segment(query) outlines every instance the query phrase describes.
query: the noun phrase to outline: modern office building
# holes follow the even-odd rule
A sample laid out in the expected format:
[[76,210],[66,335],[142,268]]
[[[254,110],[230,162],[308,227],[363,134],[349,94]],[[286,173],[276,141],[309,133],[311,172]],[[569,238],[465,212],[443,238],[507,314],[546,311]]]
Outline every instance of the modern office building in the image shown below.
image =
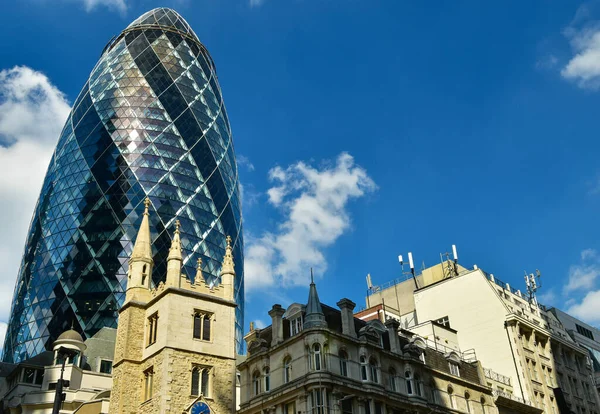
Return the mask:
[[[471,270],[447,260],[424,270],[413,279],[395,281],[382,287],[372,286],[367,297],[367,308],[358,315],[364,319],[371,318],[375,315],[398,319],[406,329],[423,332],[423,324],[434,322],[435,327],[441,325],[457,332],[462,347],[474,350],[485,369],[486,378],[498,395],[505,395],[511,399],[528,402],[551,414],[567,412],[598,414],[600,410],[600,400],[594,387],[592,367],[586,363],[588,352],[570,338],[558,320],[548,313],[534,298],[474,266]],[[429,330],[429,338],[439,343],[446,343],[442,330]]]
[[548,311],[558,320],[572,339],[587,350],[589,354],[589,360],[592,365],[596,387],[600,392],[600,329],[590,325],[556,308],[550,308]]
[[220,261],[225,253],[227,234],[232,238],[236,277],[235,293],[237,326],[236,341],[241,346],[244,302],[243,242],[238,175],[230,128],[214,64],[208,52],[185,20],[172,9],[158,8],[144,14],[108,43],[74,104],[53,154],[32,219],[16,284],[2,358],[5,362],[19,362],[41,353],[71,324],[86,339],[104,327],[116,327],[118,309],[123,302],[129,259],[144,207],[143,200],[149,196],[155,269],[153,282],[156,286],[165,274],[170,234],[165,230],[180,220],[181,242],[184,254],[183,273],[193,280],[198,259],[202,259],[202,272],[209,283],[218,285]]
[[298,413],[331,414],[335,413],[382,414],[411,413],[420,414],[443,413],[495,414],[541,414],[541,410],[532,405],[507,398],[494,396],[492,388],[488,386],[479,362],[474,354],[457,352],[452,349],[430,346],[421,336],[400,328],[399,322],[392,317],[384,323],[378,320],[363,321],[353,316],[354,303],[347,299],[339,300],[337,309],[320,303],[315,284],[311,282],[307,304],[294,303],[285,309],[275,304],[269,313],[273,324],[263,329],[252,329],[246,336],[248,356],[239,366],[241,389],[239,414],[294,414]]

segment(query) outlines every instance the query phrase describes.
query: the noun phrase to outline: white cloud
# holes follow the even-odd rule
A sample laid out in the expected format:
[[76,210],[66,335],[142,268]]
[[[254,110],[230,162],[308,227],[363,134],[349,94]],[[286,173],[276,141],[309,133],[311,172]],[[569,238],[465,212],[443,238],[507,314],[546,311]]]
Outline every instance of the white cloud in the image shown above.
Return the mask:
[[551,54],[549,55],[539,59],[538,60],[535,65],[537,69],[544,70],[553,69],[558,63],[558,58]]
[[560,74],[566,79],[574,82],[581,88],[585,89],[596,90],[600,88],[600,25],[598,21],[593,18],[598,15],[600,2],[588,2],[580,6],[576,12],[574,17],[570,24],[563,32],[569,41],[574,55],[562,69]]
[[537,295],[537,299],[539,303],[549,306],[551,306],[555,304],[558,298],[556,293],[553,288],[543,293]]
[[585,30],[574,35],[571,42],[576,54],[561,71],[561,75],[565,78],[574,81],[582,88],[597,90],[600,86],[600,30],[596,31]]
[[249,0],[249,3],[251,7],[256,7],[261,6],[264,2],[264,0]]
[[600,258],[595,250],[591,249],[587,249],[581,252],[581,260],[579,264],[573,265],[569,268],[569,278],[567,283],[564,288],[564,292],[568,293],[582,289],[593,289],[596,280],[600,274]]
[[257,319],[254,322],[254,324],[255,328],[260,329],[264,329],[267,325],[263,320]]
[[0,322],[0,349],[3,347],[4,341],[6,335],[7,327],[7,323],[3,322]]
[[255,170],[255,168],[251,161],[250,162],[249,158],[243,155],[238,155],[237,158],[236,156],[238,165],[239,166],[245,167],[247,170],[251,172]]
[[350,226],[351,220],[347,210],[347,204],[352,199],[361,197],[367,193],[376,189],[376,185],[368,175],[365,169],[355,164],[353,157],[346,153],[341,153],[333,166],[331,162],[319,169],[300,161],[286,168],[276,167],[269,172],[269,178],[275,184],[267,193],[271,204],[280,210],[285,217],[275,232],[266,232],[257,238],[249,237],[246,244],[245,261],[246,289],[251,290],[266,286],[279,285],[287,286],[306,282],[309,268],[313,267],[319,275],[327,269],[327,262],[323,250],[334,243]]
[[30,220],[51,155],[70,108],[64,94],[53,85],[44,74],[24,66],[0,71],[0,217],[4,218],[0,231],[0,321],[7,321],[16,277]]
[[567,309],[567,313],[568,313],[587,322],[591,324],[596,324],[600,323],[600,290],[597,290],[588,292],[581,302],[577,304],[573,305]]
[[86,10],[89,12],[100,6],[104,6],[108,8],[124,13],[127,9],[127,4],[126,6],[125,0],[82,0],[83,3]]

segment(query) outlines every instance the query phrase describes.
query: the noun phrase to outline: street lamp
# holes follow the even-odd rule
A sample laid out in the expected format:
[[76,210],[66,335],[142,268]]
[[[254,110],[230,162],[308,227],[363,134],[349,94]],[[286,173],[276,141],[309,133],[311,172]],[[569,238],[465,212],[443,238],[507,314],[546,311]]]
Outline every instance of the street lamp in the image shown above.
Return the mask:
[[57,382],[55,392],[54,403],[53,407],[52,414],[59,414],[62,404],[64,400],[63,389],[63,376],[66,362],[68,358],[72,358],[76,355],[76,351],[64,347],[60,347],[57,351],[57,357],[58,359],[62,358],[62,362],[60,378]]

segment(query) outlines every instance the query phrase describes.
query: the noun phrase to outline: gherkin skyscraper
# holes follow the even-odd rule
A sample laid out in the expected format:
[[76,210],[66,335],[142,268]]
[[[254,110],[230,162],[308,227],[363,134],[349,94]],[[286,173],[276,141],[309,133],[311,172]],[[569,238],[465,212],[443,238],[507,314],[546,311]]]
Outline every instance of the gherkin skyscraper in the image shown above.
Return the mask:
[[150,197],[155,269],[153,273],[157,285],[165,275],[170,234],[176,220],[181,222],[181,241],[184,254],[183,272],[193,281],[197,259],[202,258],[204,277],[217,285],[221,259],[225,252],[227,234],[233,238],[236,276],[237,322],[236,340],[240,349],[244,308],[243,241],[238,173],[230,128],[214,64],[208,52],[185,20],[172,9],[160,8],[145,13],[109,42],[75,102],[52,157],[32,219],[17,280],[2,358],[5,362],[18,362],[40,353],[72,324],[87,338],[103,327],[116,327],[118,309],[124,298],[128,260],[144,208],[144,198]]

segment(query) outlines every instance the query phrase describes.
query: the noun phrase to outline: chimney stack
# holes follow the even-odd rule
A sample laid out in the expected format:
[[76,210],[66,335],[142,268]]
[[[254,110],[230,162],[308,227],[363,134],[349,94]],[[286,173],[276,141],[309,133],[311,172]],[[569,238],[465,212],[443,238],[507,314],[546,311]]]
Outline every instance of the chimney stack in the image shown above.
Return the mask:
[[272,319],[272,339],[271,346],[274,346],[282,342],[283,342],[283,328],[282,317],[285,311],[279,304],[275,304],[269,312]]
[[390,344],[390,348],[391,352],[398,354],[402,354],[398,332],[400,326],[400,322],[394,318],[390,318],[384,323],[388,331]]
[[358,337],[357,336],[354,321],[353,311],[356,305],[354,302],[346,298],[344,298],[337,302],[337,306],[341,309],[342,329],[343,334],[348,335],[354,338]]

